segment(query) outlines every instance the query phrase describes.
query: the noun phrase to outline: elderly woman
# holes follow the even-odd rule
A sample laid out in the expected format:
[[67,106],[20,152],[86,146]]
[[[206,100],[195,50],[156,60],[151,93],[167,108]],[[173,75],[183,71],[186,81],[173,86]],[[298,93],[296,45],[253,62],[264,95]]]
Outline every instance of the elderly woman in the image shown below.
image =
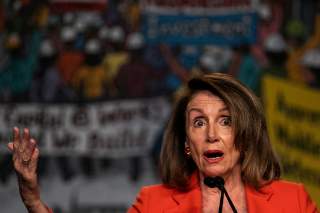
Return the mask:
[[[271,146],[268,135],[262,107],[257,98],[249,90],[236,80],[224,74],[214,73],[191,79],[185,92],[177,103],[167,129],[161,155],[161,166],[162,184],[144,187],[139,194],[136,201],[128,211],[129,213],[188,212],[257,212],[261,213],[280,212],[295,212],[312,213],[317,212],[316,205],[312,202],[303,185],[280,180],[280,164]],[[14,129],[14,142],[8,144],[13,153],[14,164],[18,174],[21,196],[29,212],[51,212],[40,199],[35,170],[39,151],[35,146],[35,141],[31,139],[27,130],[25,130],[24,137],[20,140],[18,129]]]

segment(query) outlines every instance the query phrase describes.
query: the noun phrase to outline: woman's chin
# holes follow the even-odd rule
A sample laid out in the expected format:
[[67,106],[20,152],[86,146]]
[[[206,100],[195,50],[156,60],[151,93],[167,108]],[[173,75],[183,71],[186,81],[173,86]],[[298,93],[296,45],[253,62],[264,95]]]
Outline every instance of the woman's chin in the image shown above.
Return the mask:
[[222,177],[225,176],[225,172],[221,170],[216,169],[214,170],[211,169],[209,170],[202,171],[202,173],[204,177],[209,177],[207,176],[211,177],[220,176]]

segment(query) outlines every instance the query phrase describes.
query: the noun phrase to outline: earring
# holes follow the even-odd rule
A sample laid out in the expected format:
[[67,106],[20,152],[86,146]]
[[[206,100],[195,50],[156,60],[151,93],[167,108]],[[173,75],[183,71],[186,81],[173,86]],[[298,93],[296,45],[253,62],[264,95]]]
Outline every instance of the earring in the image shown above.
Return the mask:
[[191,155],[191,150],[189,146],[186,146],[184,150],[185,155],[188,157],[192,156]]

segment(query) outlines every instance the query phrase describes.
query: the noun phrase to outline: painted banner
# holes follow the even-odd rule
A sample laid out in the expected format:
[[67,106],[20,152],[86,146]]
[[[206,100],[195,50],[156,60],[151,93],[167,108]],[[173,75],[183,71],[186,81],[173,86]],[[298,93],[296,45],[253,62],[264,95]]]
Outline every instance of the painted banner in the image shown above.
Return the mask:
[[9,140],[12,133],[12,127],[16,126],[22,128],[26,127],[30,128],[32,136],[38,141],[42,154],[53,155],[92,155],[96,156],[103,155],[110,157],[118,158],[144,155],[148,153],[154,144],[157,134],[159,134],[165,124],[170,112],[170,104],[164,97],[137,100],[124,100],[96,103],[86,105],[64,104],[51,105],[49,104],[32,104],[0,105],[0,140],[1,142],[0,151],[6,151],[6,145]]
[[285,178],[290,179],[304,183],[312,197],[320,207],[320,118],[320,91],[301,86],[284,80],[269,76],[266,76],[263,80],[263,95],[267,119],[271,140],[275,148],[281,159],[284,172]]
[[141,5],[143,17],[143,22],[142,27],[146,40],[151,43],[165,43],[174,45],[179,44],[185,44],[204,45],[209,44],[231,46],[254,43],[256,39],[257,15],[255,11],[256,1],[252,0],[221,0],[217,1],[213,0],[197,0],[193,1],[185,0],[162,1],[154,0],[142,0]]
[[200,44],[233,45],[247,44],[254,43],[256,39],[257,16],[255,12],[238,11],[238,12],[205,15],[201,14],[161,14],[153,12],[145,12],[143,20],[143,32],[148,42],[153,43],[184,44]]

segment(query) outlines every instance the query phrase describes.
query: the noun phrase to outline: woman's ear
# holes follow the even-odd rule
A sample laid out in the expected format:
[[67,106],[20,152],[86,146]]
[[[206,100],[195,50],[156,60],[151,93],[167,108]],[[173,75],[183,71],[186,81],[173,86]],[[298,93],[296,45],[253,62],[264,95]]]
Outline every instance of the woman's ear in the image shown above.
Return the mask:
[[189,145],[188,139],[186,139],[185,143],[184,146],[185,144],[184,148],[184,152],[186,157],[189,158],[191,157],[191,149]]

